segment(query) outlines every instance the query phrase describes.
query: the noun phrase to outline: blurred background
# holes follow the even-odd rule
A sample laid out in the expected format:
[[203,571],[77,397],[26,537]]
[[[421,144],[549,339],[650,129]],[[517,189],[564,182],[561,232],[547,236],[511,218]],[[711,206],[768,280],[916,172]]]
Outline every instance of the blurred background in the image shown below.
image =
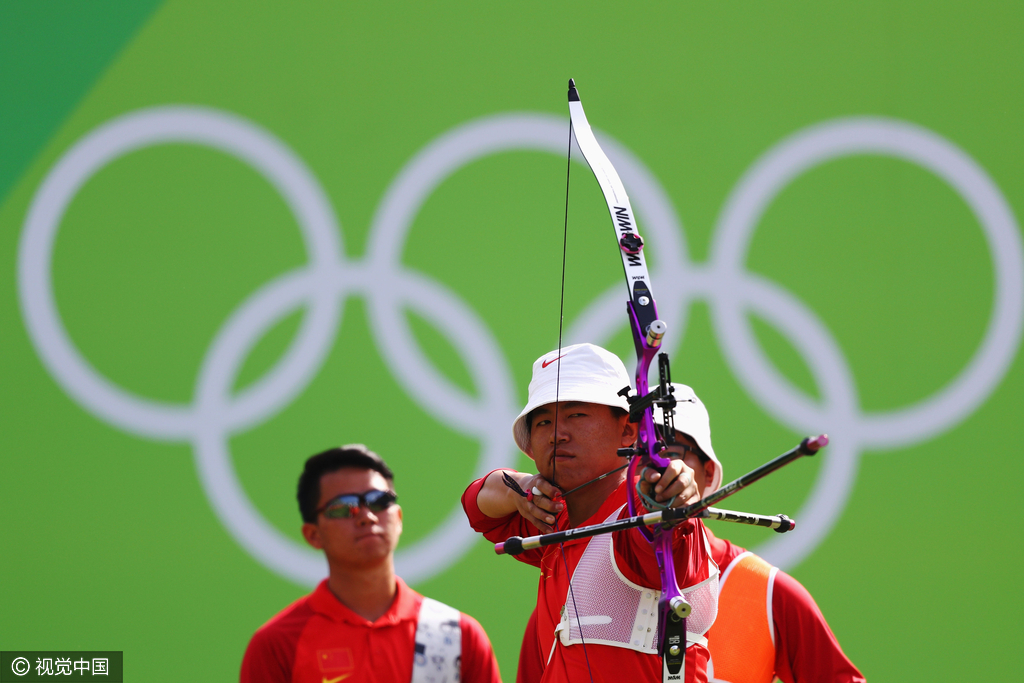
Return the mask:
[[[364,442],[390,462],[406,517],[398,570],[418,590],[475,616],[489,632],[505,679],[513,681],[521,633],[534,602],[537,574],[468,532],[457,500],[469,481],[497,466],[532,467],[511,441],[510,422],[525,400],[532,360],[558,345],[568,129],[566,81],[575,78],[591,123],[624,179],[643,235],[676,380],[693,386],[707,406],[727,482],[816,432],[829,432],[834,444],[732,498],[726,508],[796,517],[800,527],[787,537],[713,522],[714,533],[762,553],[809,587],[850,659],[873,681],[1010,680],[1024,663],[1019,646],[1021,531],[1012,523],[1020,500],[1024,367],[1020,355],[1023,269],[1019,219],[1024,189],[1020,32],[1024,11],[1019,3],[522,2],[499,9],[475,3],[249,3],[140,0],[133,2],[6,3],[0,9],[0,314],[0,649],[123,650],[129,680],[232,680],[252,631],[326,575],[323,561],[302,545],[293,489],[305,457],[335,444]],[[603,343],[634,365],[623,312],[622,272],[603,197],[584,163],[571,164],[563,340]]]

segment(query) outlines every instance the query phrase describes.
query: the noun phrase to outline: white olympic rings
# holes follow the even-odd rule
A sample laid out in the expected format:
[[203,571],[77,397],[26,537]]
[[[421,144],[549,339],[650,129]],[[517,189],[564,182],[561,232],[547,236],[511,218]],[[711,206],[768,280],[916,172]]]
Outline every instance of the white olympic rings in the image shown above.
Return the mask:
[[[504,151],[533,150],[564,155],[565,119],[535,114],[498,115],[463,124],[429,144],[397,175],[374,216],[366,259],[346,260],[336,217],[322,188],[303,162],[274,135],[235,115],[197,107],[160,107],[127,114],[93,129],[58,160],[37,191],[27,214],[19,252],[19,294],[28,332],[46,367],[67,393],[97,417],[128,432],[154,439],[191,442],[203,487],[221,521],[250,554],[270,569],[300,584],[312,585],[326,574],[322,557],[279,533],[252,505],[232,467],[227,439],[272,417],[293,401],[314,378],[333,347],[345,296],[367,297],[373,333],[396,379],[427,414],[481,443],[477,475],[514,460],[507,428],[518,409],[510,370],[496,340],[477,315],[444,286],[402,266],[400,258],[410,226],[423,203],[448,176],[474,160]],[[688,260],[681,226],[664,189],[637,158],[606,136],[601,143],[623,178],[650,244],[656,245],[659,265],[654,275],[662,318],[672,322],[678,340],[689,304],[703,297],[711,306],[716,333],[731,367],[755,402],[781,423],[799,432],[827,428],[834,438],[811,495],[799,513],[802,533],[778,538],[757,550],[778,566],[793,566],[813,550],[835,524],[851,490],[859,457],[864,448],[903,446],[936,436],[969,416],[985,401],[1008,370],[1019,346],[1024,305],[1024,259],[1019,229],[1002,194],[981,167],[950,142],[920,127],[889,119],[856,118],[827,122],[790,136],[754,163],[730,196],[716,229],[709,263],[700,266]],[[301,228],[309,263],[268,283],[243,302],[218,331],[201,366],[191,405],[172,405],[132,395],[98,374],[74,347],[57,313],[50,273],[54,239],[69,202],[93,174],[118,157],[146,146],[178,142],[206,145],[246,161],[281,193]],[[787,291],[742,269],[753,230],[772,199],[795,177],[826,160],[852,154],[890,155],[915,163],[935,173],[960,193],[982,225],[994,265],[996,290],[992,315],[982,344],[964,371],[944,389],[918,405],[883,415],[861,413],[854,380],[836,342],[818,318]],[[396,555],[397,571],[411,582],[427,579],[456,562],[476,539],[457,504],[437,530]],[[819,403],[804,395],[772,367],[749,328],[746,313],[753,311],[778,328],[805,358],[823,395]],[[300,332],[279,363],[251,387],[232,396],[235,377],[252,347],[277,322],[300,306],[308,307]],[[466,360],[478,398],[452,384],[417,347],[403,311],[407,306],[428,319]],[[569,331],[568,340],[604,343],[623,323],[620,285],[598,297]]]

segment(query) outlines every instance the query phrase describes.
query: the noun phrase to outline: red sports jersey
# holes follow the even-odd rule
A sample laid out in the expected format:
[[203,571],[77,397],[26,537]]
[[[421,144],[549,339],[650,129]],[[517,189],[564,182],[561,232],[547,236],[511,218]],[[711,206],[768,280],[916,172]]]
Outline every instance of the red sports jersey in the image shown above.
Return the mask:
[[[775,675],[786,683],[863,683],[865,679],[845,655],[812,597],[802,585],[784,572],[780,571],[775,575],[772,606],[775,638]],[[536,612],[528,622],[519,661],[517,683],[538,683],[543,676],[546,654],[538,646]],[[745,550],[725,540],[718,539],[708,530],[713,559],[723,571]],[[730,609],[724,601],[719,602],[719,611]]]
[[[545,661],[550,660],[543,670],[543,683],[561,683],[571,681],[620,681],[626,678],[647,681],[661,681],[662,665],[659,657],[627,648],[598,644],[563,646],[556,643],[555,629],[566,601],[571,576],[591,538],[580,538],[563,543],[525,552],[516,558],[541,569],[537,602],[537,630],[534,645]],[[616,564],[625,578],[640,586],[660,588],[660,575],[651,545],[636,529],[615,533],[614,547]],[[673,549],[678,583],[682,589],[709,578],[708,557],[703,538],[704,525],[698,520],[688,520],[676,528]],[[471,484],[461,499],[471,526],[493,542],[500,542],[511,536],[535,536],[540,532],[516,513],[500,519],[489,518],[477,508],[477,495],[486,477]],[[686,683],[706,681],[707,649],[697,643],[686,650]],[[626,490],[624,482],[584,525],[601,523],[626,502]],[[555,526],[565,529],[568,509],[559,514]]]
[[[342,604],[329,589],[325,580],[311,593],[286,608],[261,627],[251,639],[242,662],[240,683],[410,683],[412,674],[416,626],[423,597],[398,578],[396,597],[388,611],[374,622],[369,622]],[[500,674],[488,639],[479,622],[462,613],[460,621],[462,639],[461,680],[465,683],[500,683]]]

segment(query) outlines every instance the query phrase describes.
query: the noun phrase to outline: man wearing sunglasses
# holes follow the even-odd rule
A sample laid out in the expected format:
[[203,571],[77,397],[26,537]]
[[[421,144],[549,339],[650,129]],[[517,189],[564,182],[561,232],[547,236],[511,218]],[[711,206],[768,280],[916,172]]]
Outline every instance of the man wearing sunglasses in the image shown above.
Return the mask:
[[359,444],[327,450],[308,459],[299,481],[297,498],[303,522],[302,535],[311,546],[325,553],[329,575],[318,587],[264,624],[251,639],[242,662],[240,683],[333,683],[365,681],[404,683],[438,683],[460,679],[463,683],[500,683],[500,674],[488,639],[480,624],[466,614],[414,592],[394,572],[393,554],[402,531],[402,514],[393,485],[394,474],[377,454]]
[[[632,447],[638,436],[638,425],[629,421],[627,400],[618,393],[631,382],[620,358],[592,344],[578,344],[545,354],[534,363],[527,404],[513,423],[513,436],[520,449],[536,462],[537,474],[500,470],[472,483],[463,496],[463,505],[472,527],[494,542],[594,524],[628,515],[626,487],[638,483],[628,481],[618,449]],[[657,639],[660,572],[650,543],[635,529],[614,534],[577,539],[524,552],[516,558],[540,569],[536,614],[536,651],[542,654],[543,683],[632,679],[646,681],[664,680]],[[677,583],[694,609],[688,618],[684,683],[706,683],[709,652],[704,635],[715,619],[718,569],[710,559],[703,523],[693,518],[676,525],[671,533]],[[677,507],[699,499],[692,471],[679,460],[672,460],[663,473],[643,472],[641,490],[658,506]]]

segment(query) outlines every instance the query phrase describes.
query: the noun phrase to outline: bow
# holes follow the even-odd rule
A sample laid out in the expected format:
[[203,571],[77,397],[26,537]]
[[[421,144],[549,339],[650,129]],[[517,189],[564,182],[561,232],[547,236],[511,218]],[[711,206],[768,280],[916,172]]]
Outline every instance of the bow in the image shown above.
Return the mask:
[[[619,176],[596,140],[585,115],[574,81],[569,80],[570,133],[597,179],[607,203],[621,255],[628,290],[627,313],[637,357],[634,394],[626,387],[619,393],[627,399],[631,421],[639,424],[636,447],[620,449],[618,454],[628,457],[627,485],[629,517],[585,527],[578,527],[527,538],[513,537],[495,545],[496,554],[517,555],[526,551],[571,540],[633,528],[639,529],[653,546],[660,573],[661,591],[659,614],[658,648],[665,682],[683,680],[686,645],[686,619],[691,610],[677,583],[672,548],[672,524],[693,517],[711,518],[766,527],[783,534],[796,526],[786,515],[764,516],[718,509],[711,506],[802,456],[812,456],[829,443],[827,434],[806,438],[797,446],[688,506],[673,509],[657,503],[633,487],[638,467],[665,468],[670,462],[660,454],[674,439],[673,413],[675,404],[667,355],[659,352],[667,327],[658,317],[643,252],[643,241],[637,232],[632,209]],[[648,374],[655,355],[659,357],[659,383],[649,392]],[[662,408],[662,442],[658,438],[653,411],[654,405]],[[506,477],[506,484],[519,495],[530,498],[513,479]],[[642,496],[646,507],[657,511],[638,514],[637,496]]]
[[[663,407],[665,418],[664,438],[671,443],[673,432],[671,418],[675,401],[672,397],[668,358],[662,353],[659,361],[660,385],[649,393],[648,374],[652,361],[659,351],[668,326],[659,319],[643,251],[643,241],[637,230],[633,212],[620,177],[597,141],[587,119],[574,81],[570,78],[568,93],[571,133],[595,176],[607,203],[622,261],[628,290],[627,313],[636,352],[635,394],[630,396],[628,386],[621,392],[630,403],[630,420],[640,423],[637,446],[619,453],[630,457],[627,480],[629,516],[637,516],[637,503],[632,484],[638,466],[666,467],[670,461],[659,454],[665,447],[655,431],[653,407],[656,403]],[[653,546],[660,571],[661,593],[659,604],[659,651],[662,659],[664,680],[681,680],[686,646],[685,618],[691,611],[678,586],[672,552],[672,531],[659,525],[652,529],[646,526],[638,527]]]

